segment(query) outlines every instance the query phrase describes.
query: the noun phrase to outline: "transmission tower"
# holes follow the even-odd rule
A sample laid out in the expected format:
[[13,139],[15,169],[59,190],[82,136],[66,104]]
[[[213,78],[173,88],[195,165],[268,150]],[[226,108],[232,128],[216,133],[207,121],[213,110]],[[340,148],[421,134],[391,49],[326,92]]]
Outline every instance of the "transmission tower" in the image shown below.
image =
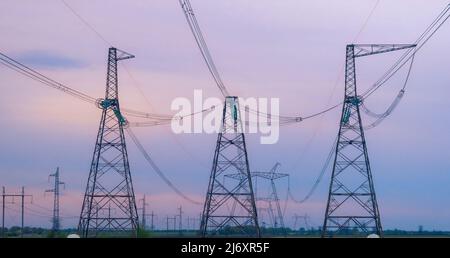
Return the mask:
[[182,216],[183,212],[182,210],[182,206],[179,206],[178,208],[178,212],[179,212],[177,216],[179,217],[179,222],[178,220],[179,224],[178,222],[179,226],[179,235],[182,235]]
[[[124,128],[127,123],[120,110],[118,95],[118,61],[133,58],[135,56],[115,48],[109,48],[105,99],[98,100],[98,107],[102,110],[102,114],[89,175],[78,227],[79,232],[82,237],[95,237],[102,232],[111,230],[115,235],[126,235],[137,236],[136,233],[138,226],[138,217],[127,152],[124,134]],[[102,211],[111,207],[117,211],[114,217],[105,216]]]
[[[245,140],[240,114],[238,98],[234,96],[227,96],[224,103],[221,129],[218,135],[216,148],[214,156],[212,169],[202,216],[200,231],[203,237],[221,234],[260,237],[260,231],[258,223],[256,205],[254,196]],[[225,180],[226,176],[232,174],[238,174],[237,180]]]
[[154,211],[152,211],[150,215],[151,219],[151,230],[153,231],[155,229],[154,224],[154,218],[156,215],[155,216]]
[[346,46],[345,93],[336,150],[329,191],[328,199],[322,233],[322,236],[331,236],[335,234],[345,234],[360,233],[367,234],[374,233],[380,235],[382,234],[382,229],[378,207],[374,187],[362,122],[359,108],[363,98],[357,94],[355,58],[405,49],[414,47],[416,45],[396,44],[389,44],[357,45],[352,45]]
[[54,179],[54,185],[53,189],[46,190],[45,192],[52,192],[54,195],[53,213],[52,222],[52,230],[54,234],[58,233],[60,228],[59,204],[60,190],[60,185],[65,185],[65,183],[60,181],[59,167],[57,167],[56,171],[53,175],[51,173],[49,177],[53,177]]
[[[285,230],[285,227],[283,215],[280,204],[280,199],[279,199],[276,187],[275,180],[290,176],[288,174],[280,173],[275,172],[279,168],[281,164],[277,162],[271,169],[269,172],[252,172],[252,177],[261,178],[265,179],[270,181],[270,185],[271,189],[269,196],[265,197],[257,198],[259,200],[267,202],[269,206],[270,214],[272,218],[273,226],[275,228],[279,227]],[[277,213],[274,215],[273,208],[273,203],[275,204]]]
[[142,206],[141,210],[142,210],[141,220],[142,220],[141,224],[141,228],[142,230],[146,230],[146,216],[147,218],[146,210],[146,206],[148,206],[148,203],[146,201],[146,195],[144,194],[143,198],[139,200],[142,201]]
[[[254,177],[255,187],[255,198],[258,209],[262,210],[267,211],[271,223],[273,228],[280,228],[285,229],[283,214],[281,208],[280,201],[276,187],[275,180],[290,176],[288,174],[280,173],[276,172],[281,165],[278,161],[268,172],[258,172],[260,171],[251,172],[252,180]],[[257,178],[261,178],[269,181],[270,185],[270,190],[268,196],[259,196],[256,186]],[[241,178],[239,174],[231,174],[226,177],[237,179]],[[257,203],[265,203],[263,208],[263,204],[259,205]],[[275,204],[276,214],[274,211],[274,206]]]
[[309,219],[310,219],[309,215],[305,213],[306,214],[302,215],[294,214],[293,219],[294,217],[294,224],[293,229],[297,231],[298,230],[297,226],[299,218],[300,219],[302,219],[306,230],[310,228],[309,225]]

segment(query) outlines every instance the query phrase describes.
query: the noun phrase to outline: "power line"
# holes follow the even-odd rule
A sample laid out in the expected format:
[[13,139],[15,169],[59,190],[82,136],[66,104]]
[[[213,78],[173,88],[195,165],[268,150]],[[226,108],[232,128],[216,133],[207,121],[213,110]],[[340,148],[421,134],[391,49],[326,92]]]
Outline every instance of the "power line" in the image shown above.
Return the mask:
[[[71,6],[64,0],[61,0],[67,9],[77,18],[90,30],[102,41],[109,47],[114,45],[104,37],[93,25]],[[122,108],[122,110],[126,115],[144,118],[154,118],[158,119],[165,118],[170,118],[170,115],[165,115],[151,114],[137,111],[129,110]],[[125,71],[132,81],[132,85],[136,88],[143,97],[149,106],[153,108],[149,100],[145,95],[139,84],[130,71],[125,63],[120,63],[120,66],[124,68]]]
[[449,17],[450,3],[444,9],[419,37],[415,42],[416,47],[414,48],[407,49],[403,55],[382,75],[378,81],[362,94],[363,100],[371,95],[382,86],[400,70],[406,63],[412,59],[415,55],[443,25]]
[[[444,9],[427,28],[419,37],[415,42],[416,47],[407,49],[403,55],[368,89],[361,95],[361,101],[366,99],[381,87],[388,81],[405,65],[410,61],[412,67],[412,60],[416,54],[443,25],[448,19],[450,15],[449,13],[450,5],[447,5]],[[260,112],[255,110],[250,110],[260,116],[268,117],[267,116],[279,119],[282,123],[286,124],[291,123],[297,123],[307,119],[316,117],[326,113],[342,105],[344,102],[340,102],[321,111],[305,116],[293,116],[273,115],[269,113]],[[408,73],[407,77],[409,79],[411,67]],[[407,79],[405,85],[408,81]]]
[[169,124],[173,121],[180,120],[180,121],[184,119],[185,118],[208,112],[215,110],[216,106],[211,106],[211,107],[201,110],[197,112],[193,112],[186,115],[180,116],[173,116],[172,118],[168,119],[159,119],[158,121],[140,122],[134,122],[128,124],[132,127],[149,127],[154,126],[165,125]]
[[335,153],[337,140],[337,136],[333,143],[332,147],[322,168],[319,173],[313,185],[306,195],[306,196],[299,200],[296,199],[293,195],[290,188],[290,180],[288,176],[288,194],[290,199],[297,203],[301,204],[305,202],[310,199],[310,198],[314,193],[322,180],[325,173]]
[[[70,87],[47,76],[6,55],[6,54],[0,52],[0,63],[13,70],[27,77],[40,83],[63,92],[74,97],[79,99],[85,102],[99,106],[101,100],[92,97],[80,91]],[[154,120],[153,122],[149,122],[149,125],[159,125],[166,124],[173,120],[181,120],[186,117],[195,115],[195,114],[203,112],[207,112],[213,110],[214,106],[195,113],[194,113],[183,116],[175,116],[164,114],[149,113],[126,108],[121,108],[124,114],[128,116],[147,119]]]
[[198,47],[207,66],[209,71],[213,78],[217,86],[221,92],[224,97],[226,97],[230,95],[223,82],[218,71],[211,55],[196,18],[189,0],[178,0],[182,8],[186,18],[188,24],[194,37]]
[[403,86],[394,100],[389,106],[386,110],[386,111],[381,114],[378,114],[373,112],[369,109],[367,107],[362,101],[361,106],[364,112],[370,116],[374,117],[377,119],[376,120],[368,125],[364,126],[364,129],[370,129],[374,128],[380,124],[385,120],[384,119],[388,117],[395,109],[398,105],[402,99],[405,93],[405,89],[410,76],[414,60],[414,55],[412,59],[411,58],[411,63],[409,67],[405,81]]
[[99,38],[105,43],[109,46],[113,46],[106,38],[102,36],[102,34],[98,31],[86,20],[73,8],[64,0],[61,0],[61,1],[66,8],[74,15],[86,26]]
[[194,204],[200,205],[204,204],[202,203],[192,199],[185,194],[180,190],[171,182],[157,165],[145,149],[141,143],[133,132],[129,126],[126,130],[128,134],[138,149],[144,157],[147,162],[153,169],[162,180],[178,195],[184,199]]
[[[445,22],[449,16],[447,14],[449,7],[448,5],[429,27],[428,27],[415,43],[419,45],[409,56],[411,49],[406,52],[372,87],[363,94],[363,97],[366,98],[388,81],[394,74],[410,60],[415,53],[420,50],[423,46]],[[2,64],[30,78],[54,88],[58,89],[90,103],[97,103],[96,99],[53,80],[12,59],[5,55],[0,53],[5,58],[0,58]],[[212,64],[210,68],[214,78],[218,79],[218,86],[222,85],[219,74],[213,62],[200,30],[191,6],[189,0],[179,0],[190,26],[193,31],[194,35],[207,64]],[[297,123],[307,119],[316,117],[326,113],[340,106],[342,102],[323,110],[306,116],[273,116],[270,114],[252,110],[261,116],[265,116],[269,115],[280,120],[280,125],[284,125],[292,123]],[[153,114],[132,110],[122,109],[124,113],[130,116],[159,120],[158,122],[152,122],[147,126],[153,126],[166,124],[169,122],[160,122],[170,120],[170,115]],[[105,42],[109,43],[101,34],[70,6],[63,0],[61,0],[67,8],[87,26],[100,38]],[[374,8],[370,14],[367,20],[369,19],[378,4],[378,1]]]
[[6,198],[11,197],[13,198],[18,197],[21,199],[21,236],[22,238],[24,234],[24,230],[25,210],[25,198],[27,197],[31,197],[32,199],[32,195],[26,194],[25,193],[25,187],[20,188],[22,189],[20,194],[7,194],[5,190],[5,188],[3,185],[2,192],[2,237],[4,237],[5,223],[5,211],[6,205],[5,207],[6,202]]
[[70,95],[86,102],[93,104],[95,105],[96,99],[86,94],[74,89],[67,86],[48,77],[37,71],[10,57],[5,54],[0,52],[0,62],[7,67],[16,71],[34,80],[46,85]]
[[375,4],[371,10],[369,14],[364,22],[362,26],[358,32],[355,36],[353,40],[353,42],[357,42],[356,41],[359,37],[366,27],[368,23],[373,15],[380,2],[380,0],[377,0]]

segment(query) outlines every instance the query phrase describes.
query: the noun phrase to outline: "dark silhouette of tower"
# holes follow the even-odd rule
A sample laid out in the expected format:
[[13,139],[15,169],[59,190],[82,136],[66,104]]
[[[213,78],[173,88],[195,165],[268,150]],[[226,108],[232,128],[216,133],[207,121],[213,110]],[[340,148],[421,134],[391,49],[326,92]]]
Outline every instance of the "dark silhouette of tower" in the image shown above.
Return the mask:
[[[202,216],[200,232],[203,237],[221,234],[224,235],[239,235],[259,237],[260,233],[257,217],[257,213],[250,172],[246,146],[240,114],[238,98],[234,96],[229,96],[225,98],[223,110],[222,125],[218,135],[216,148],[214,156],[212,169]],[[226,175],[239,174],[236,178],[226,178]]]
[[52,230],[53,234],[55,234],[59,232],[60,226],[59,205],[60,189],[60,185],[65,185],[65,183],[60,181],[60,173],[59,168],[58,166],[55,173],[49,176],[54,178],[54,185],[53,189],[46,190],[46,192],[52,192],[54,195],[53,216],[52,219]]
[[[273,228],[281,228],[286,235],[286,229],[285,227],[283,213],[281,208],[280,201],[276,187],[275,180],[290,176],[288,174],[280,173],[276,173],[277,169],[282,165],[277,162],[270,170],[269,172],[263,172],[257,171],[251,173],[252,177],[256,178],[257,177],[271,181],[270,182],[270,187],[271,189],[268,196],[264,196],[256,197],[256,200],[267,203],[268,209],[269,218],[272,222]],[[273,205],[275,205],[276,212],[275,214]]]
[[[279,228],[283,230],[283,233],[287,233],[284,223],[284,219],[276,186],[275,180],[290,176],[288,174],[276,172],[281,165],[278,161],[269,171],[259,171],[251,172],[252,179],[254,179],[254,191],[256,206],[259,212],[259,218],[261,221],[261,211],[267,212],[272,228]],[[262,188],[257,186],[257,178],[265,179],[265,180],[269,181],[269,185],[270,189],[268,193],[264,193],[264,196],[258,189]],[[226,177],[237,179],[237,180],[241,178],[241,174],[237,173],[235,174],[226,175]]]
[[324,222],[323,227],[322,236],[330,236],[336,234],[354,234],[358,233],[367,234],[374,233],[380,235],[382,234],[382,229],[377,201],[375,192],[361,117],[360,112],[360,105],[364,97],[357,95],[355,59],[360,57],[389,52],[414,47],[415,45],[381,44],[373,45],[347,45],[346,50],[345,93],[334,161]]
[[139,200],[142,202],[142,206],[141,211],[142,209],[141,220],[141,224],[140,228],[145,231],[147,227],[146,224],[146,216],[147,218],[146,210],[146,206],[148,206],[148,203],[146,201],[146,195],[144,194],[143,198]]
[[[89,175],[78,227],[79,232],[82,237],[94,237],[105,231],[109,231],[118,236],[136,236],[139,221],[130,171],[127,151],[124,134],[124,128],[127,124],[126,119],[122,116],[119,105],[118,92],[118,61],[135,57],[130,54],[112,47],[113,48],[109,48],[105,99],[97,101],[99,108],[102,109],[102,114]],[[108,210],[112,208],[116,211],[113,217],[108,216]]]

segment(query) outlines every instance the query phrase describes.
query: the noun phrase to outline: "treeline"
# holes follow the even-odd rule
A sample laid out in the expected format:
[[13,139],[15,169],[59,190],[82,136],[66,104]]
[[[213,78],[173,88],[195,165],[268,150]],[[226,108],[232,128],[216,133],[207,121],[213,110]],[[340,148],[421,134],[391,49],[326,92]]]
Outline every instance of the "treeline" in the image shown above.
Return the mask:
[[0,237],[4,236],[10,238],[25,237],[29,238],[30,237],[65,237],[70,234],[74,233],[78,230],[74,229],[62,229],[57,233],[54,232],[50,229],[38,227],[24,227],[22,233],[22,228],[18,226],[14,226],[9,228],[4,228],[4,232],[0,230]]
[[[4,231],[0,231],[0,237],[5,236],[3,237],[12,238],[24,237],[31,238],[35,237],[38,238],[46,237],[55,238],[64,238],[71,234],[77,233],[77,229],[71,228],[62,229],[57,233],[53,232],[51,229],[38,227],[24,227],[23,232],[22,232],[21,227],[15,226],[9,228],[5,228]],[[263,227],[260,229],[262,237],[320,237],[322,234],[321,228],[299,228],[297,231],[290,228],[277,228]],[[412,231],[396,229],[383,230],[383,236],[388,237],[424,237],[428,236],[443,237],[450,237],[450,231],[446,231],[430,230],[432,231],[422,230]],[[198,231],[192,230],[168,230],[157,230],[153,231],[140,229],[138,232],[138,237],[175,237],[179,236],[190,237],[194,237],[199,236]],[[242,231],[236,228],[228,227],[218,233],[218,235],[227,236],[239,235]],[[367,234],[361,232],[356,229],[354,229],[347,232],[343,232],[334,236],[344,235],[346,236],[365,237]],[[115,235],[112,231],[98,237],[111,237]]]

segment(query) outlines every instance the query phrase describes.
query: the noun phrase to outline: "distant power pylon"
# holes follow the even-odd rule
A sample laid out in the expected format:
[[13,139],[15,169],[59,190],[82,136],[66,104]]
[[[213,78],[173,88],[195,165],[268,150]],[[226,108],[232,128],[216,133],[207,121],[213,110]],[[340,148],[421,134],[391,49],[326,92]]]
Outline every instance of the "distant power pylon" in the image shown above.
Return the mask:
[[[118,85],[118,61],[133,58],[135,56],[112,47],[113,48],[109,48],[106,89],[105,98],[98,101],[99,108],[103,110],[96,142],[88,180],[78,227],[79,232],[82,237],[94,237],[104,231],[111,231],[115,234],[136,236],[139,221],[130,170],[124,132],[124,128],[127,123],[120,110],[119,104]],[[115,216],[109,218],[101,212],[97,212],[108,208],[111,207],[116,210]]]
[[59,167],[57,167],[56,171],[53,175],[51,173],[49,177],[53,177],[54,179],[54,185],[53,189],[46,190],[45,192],[52,192],[54,195],[53,213],[52,222],[52,230],[55,235],[56,232],[57,234],[60,229],[60,223],[59,208],[60,188],[61,185],[65,186],[65,183],[60,181]]
[[177,216],[176,215],[172,217],[166,216],[166,231],[169,231],[170,230],[169,225],[170,224],[169,221],[173,221],[173,229],[174,233],[176,230],[176,220]]
[[146,230],[146,216],[147,218],[146,210],[146,206],[148,206],[148,203],[146,201],[146,195],[144,195],[142,199],[139,200],[142,201],[142,208],[141,206],[142,211],[141,220],[142,220],[141,224],[141,228],[142,230]]
[[155,230],[154,222],[154,218],[157,216],[153,213],[155,212],[153,210],[150,215],[151,219],[151,228],[150,226],[151,230]]
[[182,206],[179,206],[178,208],[179,226],[179,234],[182,235],[182,216],[183,212],[182,210]]
[[[218,135],[216,148],[213,161],[213,167],[211,173],[203,211],[200,232],[203,237],[220,234],[253,236],[254,237],[260,237],[260,231],[258,223],[257,212],[247,154],[245,138],[240,113],[238,98],[233,96],[227,96],[224,103],[221,129]],[[237,180],[231,179],[226,180],[226,175],[239,174]]]
[[305,229],[309,229],[310,227],[309,222],[310,218],[308,214],[300,215],[296,214],[295,213],[293,217],[294,219],[294,230],[298,230],[298,227],[297,229],[299,219],[303,220],[303,224],[305,225]]
[[[261,196],[258,194],[256,184],[254,188],[256,204],[258,209],[262,211],[266,211],[268,213],[270,222],[271,222],[273,228],[281,228],[285,230],[285,226],[283,217],[283,213],[281,209],[280,201],[276,187],[275,180],[290,176],[288,174],[276,172],[281,165],[278,161],[269,171],[260,172],[260,171],[251,172],[251,176],[255,179],[253,182],[256,182],[256,178],[261,178],[269,181],[270,185],[270,190],[268,196]],[[231,174],[226,176],[228,177],[238,179],[240,178],[240,174]],[[257,203],[266,203],[263,207]],[[276,213],[274,210],[275,207]],[[261,216],[258,217],[261,218]]]
[[[279,227],[285,230],[285,226],[284,222],[283,213],[281,209],[280,201],[276,187],[275,180],[290,176],[288,174],[282,173],[276,173],[277,169],[279,168],[281,164],[277,162],[271,169],[269,172],[252,172],[252,177],[257,177],[265,179],[270,181],[271,190],[268,197],[257,197],[257,200],[267,202],[269,207],[269,215],[271,218],[274,229],[275,228]],[[274,203],[276,207],[276,213],[275,215],[273,207]]]
[[355,59],[360,57],[389,52],[413,47],[416,45],[398,45],[388,44],[366,45],[352,45],[346,46],[345,94],[334,161],[325,216],[322,233],[322,237],[337,234],[352,234],[355,229],[360,233],[367,234],[374,233],[380,235],[382,234],[382,229],[369,160],[362,122],[360,112],[360,105],[364,97],[357,95]]

